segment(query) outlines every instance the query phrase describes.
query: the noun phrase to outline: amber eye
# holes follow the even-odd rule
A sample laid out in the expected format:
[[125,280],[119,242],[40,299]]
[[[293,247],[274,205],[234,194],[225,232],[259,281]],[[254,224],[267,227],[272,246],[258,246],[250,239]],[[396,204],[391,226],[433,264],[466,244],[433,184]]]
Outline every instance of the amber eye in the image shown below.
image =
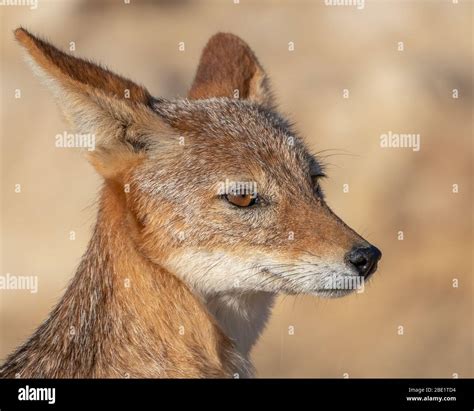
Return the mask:
[[229,194],[225,195],[225,197],[228,202],[236,206],[241,207],[249,207],[257,203],[258,201],[258,197],[254,195],[250,194]]

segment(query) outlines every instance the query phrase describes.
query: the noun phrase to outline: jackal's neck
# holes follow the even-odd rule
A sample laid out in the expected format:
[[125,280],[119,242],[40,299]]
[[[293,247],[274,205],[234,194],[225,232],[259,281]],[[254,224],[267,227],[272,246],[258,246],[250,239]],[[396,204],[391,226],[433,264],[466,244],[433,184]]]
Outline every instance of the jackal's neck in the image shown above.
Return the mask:
[[106,186],[103,192],[98,221],[87,251],[74,278],[62,299],[43,324],[25,345],[12,355],[0,369],[0,375],[6,376],[49,377],[224,377],[237,373],[247,375],[246,362],[238,356],[229,340],[220,330],[200,302],[181,281],[157,265],[150,262],[138,252],[129,234],[124,208],[114,187]]
[[250,351],[257,341],[263,330],[270,316],[271,310],[273,306],[275,298],[274,294],[263,292],[256,292],[243,294],[234,293],[204,296],[204,300],[209,311],[214,317],[223,331],[234,343],[240,354],[246,358],[250,356]]

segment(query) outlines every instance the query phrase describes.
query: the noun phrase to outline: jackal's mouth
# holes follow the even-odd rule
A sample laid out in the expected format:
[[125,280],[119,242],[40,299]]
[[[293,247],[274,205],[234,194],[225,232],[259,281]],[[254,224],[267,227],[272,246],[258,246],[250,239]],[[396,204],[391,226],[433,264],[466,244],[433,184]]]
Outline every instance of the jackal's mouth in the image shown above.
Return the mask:
[[313,293],[319,297],[328,298],[341,298],[351,294],[355,292],[355,290],[327,290],[321,289],[314,292],[316,293]]
[[314,293],[315,294],[322,297],[333,298],[343,297],[352,293],[356,293],[359,294],[364,292],[367,281],[367,277],[363,277],[358,275],[349,275],[345,274],[339,275],[327,275],[322,282],[323,286],[319,286]]
[[[279,270],[275,270],[270,268],[261,268],[259,271],[263,278],[260,282],[260,286],[272,286],[274,292],[279,292],[288,295],[298,295],[305,294],[331,298],[342,297],[354,292],[359,293],[364,291],[365,284],[367,277],[356,275],[352,272],[347,270],[346,266],[342,264],[331,268],[327,265],[323,271],[316,265],[310,266],[306,265],[300,270],[295,269],[295,266],[289,266]],[[372,270],[375,271],[375,265]]]

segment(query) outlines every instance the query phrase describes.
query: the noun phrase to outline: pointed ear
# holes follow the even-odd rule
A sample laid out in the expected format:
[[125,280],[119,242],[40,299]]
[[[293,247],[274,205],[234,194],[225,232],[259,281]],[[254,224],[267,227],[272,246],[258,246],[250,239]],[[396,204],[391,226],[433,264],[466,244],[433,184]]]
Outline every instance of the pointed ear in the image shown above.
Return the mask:
[[188,94],[189,99],[205,99],[215,97],[225,97],[247,99],[266,106],[273,106],[273,98],[270,89],[268,77],[250,47],[238,37],[229,33],[218,33],[209,40],[203,51],[194,81]]
[[95,150],[88,152],[89,158],[98,171],[108,179],[120,174],[127,165],[127,160],[136,161],[137,153],[145,150],[151,133],[167,127],[151,109],[152,98],[144,88],[93,63],[66,54],[45,41],[38,38],[20,27],[15,32],[15,37],[26,50],[33,69],[53,92],[63,112],[77,133],[95,136]]

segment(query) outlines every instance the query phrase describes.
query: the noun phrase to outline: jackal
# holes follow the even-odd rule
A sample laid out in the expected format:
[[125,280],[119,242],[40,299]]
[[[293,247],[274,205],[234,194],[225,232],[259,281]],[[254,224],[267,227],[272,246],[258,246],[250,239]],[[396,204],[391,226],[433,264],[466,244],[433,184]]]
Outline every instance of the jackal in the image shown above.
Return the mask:
[[234,34],[214,34],[203,51],[195,78],[186,99],[153,98],[145,88],[88,61],[70,56],[21,28],[14,31],[34,70],[51,90],[75,132],[95,136],[95,148],[84,152],[103,179],[97,222],[89,246],[63,298],[30,339],[7,359],[0,370],[1,377],[244,377],[254,375],[248,354],[266,324],[275,296],[279,293],[338,297],[354,290],[328,286],[328,279],[366,278],[375,272],[381,253],[340,220],[326,205],[320,183],[325,173],[317,158],[311,155],[288,121],[277,112],[268,77],[249,46]]

